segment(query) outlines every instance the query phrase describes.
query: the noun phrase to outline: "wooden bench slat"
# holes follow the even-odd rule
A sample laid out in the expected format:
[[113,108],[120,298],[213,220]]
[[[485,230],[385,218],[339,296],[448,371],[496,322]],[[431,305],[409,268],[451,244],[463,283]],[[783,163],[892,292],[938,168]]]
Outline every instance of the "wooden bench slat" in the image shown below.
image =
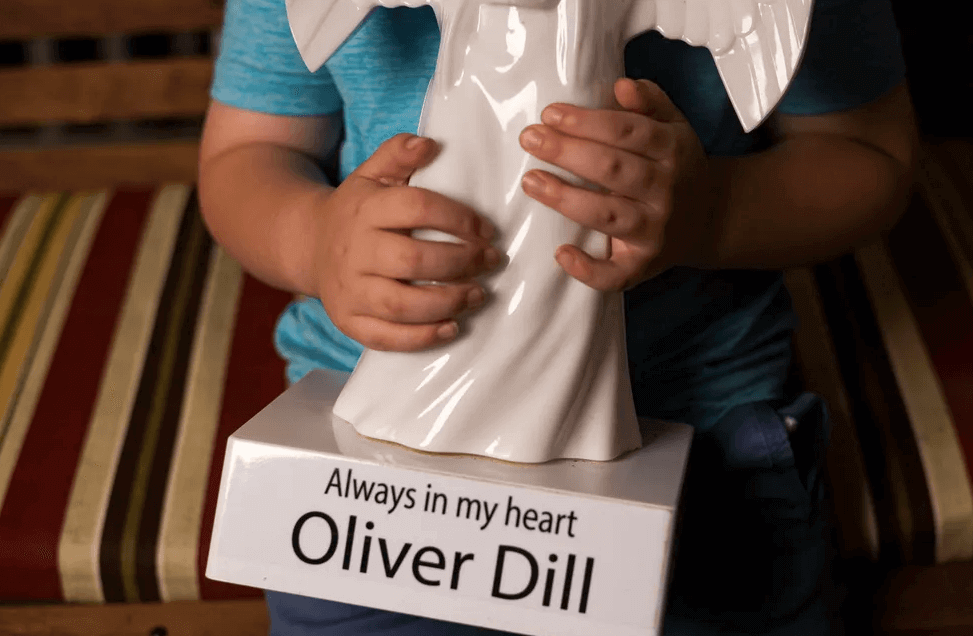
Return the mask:
[[86,0],[82,2],[64,2],[60,0],[3,0],[0,4],[0,40],[25,40],[43,37],[92,36],[120,33],[169,32],[204,30],[215,28],[222,24],[223,0],[141,0],[134,2],[127,0]]
[[210,57],[197,57],[121,62],[96,62],[38,67],[22,67],[0,70],[0,94],[9,97],[0,101],[0,126],[16,126],[47,122],[86,123],[108,121],[200,116],[204,113],[208,102],[208,90],[212,76],[213,63]]
[[264,636],[268,633],[269,623],[265,602],[261,599],[242,601],[149,603],[143,604],[81,605],[0,607],[0,633],[27,636],[146,636],[150,634],[170,634],[184,636],[211,636],[223,634],[238,636]]
[[195,182],[197,178],[198,140],[181,140],[111,145],[72,146],[0,151],[0,192],[57,189],[84,189],[129,184],[155,184],[169,182]]

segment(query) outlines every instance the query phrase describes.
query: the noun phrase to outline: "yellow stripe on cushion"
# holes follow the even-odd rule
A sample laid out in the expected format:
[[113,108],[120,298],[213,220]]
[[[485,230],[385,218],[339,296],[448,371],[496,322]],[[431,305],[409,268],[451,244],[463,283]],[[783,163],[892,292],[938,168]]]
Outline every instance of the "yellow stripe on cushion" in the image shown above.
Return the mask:
[[13,259],[23,242],[23,237],[35,216],[37,210],[45,198],[37,195],[27,195],[17,202],[8,222],[2,230],[3,234],[0,238],[0,283],[7,281],[7,274]]
[[35,346],[37,333],[42,329],[52,291],[55,287],[64,254],[84,207],[84,197],[53,196],[45,200],[26,234],[23,246],[15,258],[0,291],[0,394],[0,438],[4,435],[7,422],[29,362],[31,352]]
[[[26,253],[30,245],[25,240],[25,235],[32,224],[36,225],[38,217],[37,211],[45,200],[42,196],[30,195],[18,201],[0,237],[0,332],[8,321],[23,272],[11,271],[14,260],[18,260],[18,271],[26,266],[21,262],[30,256]],[[7,415],[13,406],[10,399],[0,401],[0,441],[3,437]],[[0,357],[0,368],[4,364]],[[5,485],[0,482],[4,490]]]
[[217,246],[212,253],[190,366],[164,506],[157,560],[161,596],[163,601],[196,600],[200,598],[197,564],[201,521],[223,397],[225,377],[243,279],[242,267]]
[[[24,287],[39,256],[39,251],[51,227],[51,222],[59,211],[62,198],[58,195],[50,195],[39,201],[36,208],[26,222],[21,240],[13,248],[9,266],[0,284],[0,335],[13,330],[17,316],[16,312],[21,305],[19,297],[24,292]],[[0,366],[5,362],[4,347],[0,346]],[[16,223],[24,209],[20,209],[12,221]]]
[[78,201],[82,211],[78,236],[65,260],[64,274],[52,302],[50,311],[25,377],[24,383],[0,444],[0,509],[3,503],[8,485],[19,457],[19,453],[31,422],[72,301],[99,224],[104,213],[107,196],[102,193],[84,196]]
[[973,559],[973,544],[969,541],[973,531],[973,493],[967,478],[964,459],[947,402],[915,318],[909,306],[887,248],[883,242],[876,241],[858,250],[855,256],[872,305],[875,310],[876,319],[913,431],[928,484],[936,535],[936,562]]
[[58,551],[59,573],[65,600],[69,602],[103,602],[104,596],[101,580],[98,548],[118,460],[140,379],[146,352],[181,220],[190,192],[189,186],[176,185],[163,188],[156,197],[133,270],[124,304],[114,336],[78,469],[75,474]]

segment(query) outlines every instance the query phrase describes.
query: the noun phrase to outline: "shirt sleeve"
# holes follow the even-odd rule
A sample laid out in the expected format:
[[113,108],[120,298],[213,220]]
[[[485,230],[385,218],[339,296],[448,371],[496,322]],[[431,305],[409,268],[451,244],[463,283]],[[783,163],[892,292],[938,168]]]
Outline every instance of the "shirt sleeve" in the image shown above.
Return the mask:
[[816,0],[807,44],[801,66],[777,108],[780,113],[798,115],[812,115],[851,109],[874,100],[901,83],[906,75],[899,34],[889,0]]
[[324,66],[313,74],[309,71],[300,56],[288,24],[284,0],[227,0],[220,48],[216,61],[210,93],[213,99],[238,108],[279,115],[305,116],[330,114],[341,110],[342,106],[340,95],[330,74]]

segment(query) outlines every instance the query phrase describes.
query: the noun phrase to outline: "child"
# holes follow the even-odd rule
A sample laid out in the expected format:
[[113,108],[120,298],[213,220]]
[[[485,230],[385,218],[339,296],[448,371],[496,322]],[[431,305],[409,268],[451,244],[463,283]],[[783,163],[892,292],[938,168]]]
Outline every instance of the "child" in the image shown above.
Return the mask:
[[[520,143],[536,157],[604,186],[607,194],[578,190],[544,172],[531,171],[523,184],[526,193],[576,221],[612,236],[612,257],[602,261],[564,246],[551,256],[571,275],[597,289],[625,291],[629,365],[638,414],[692,424],[697,427],[665,623],[665,634],[759,634],[819,636],[833,629],[826,601],[828,531],[822,518],[820,467],[829,429],[824,406],[816,395],[784,396],[794,317],[779,268],[819,261],[843,252],[896,221],[911,183],[915,136],[898,39],[888,0],[817,0],[803,66],[767,127],[745,136],[726,97],[709,51],[648,33],[626,48],[626,78],[614,86],[619,110],[585,110],[562,104],[544,111],[543,124],[525,129]],[[424,349],[457,337],[456,317],[485,302],[477,279],[502,261],[489,221],[454,200],[406,186],[410,174],[435,158],[435,142],[413,136],[440,39],[432,9],[376,9],[318,73],[308,73],[290,36],[283,0],[230,0],[201,152],[200,194],[204,215],[214,236],[257,277],[305,296],[282,315],[275,340],[294,382],[315,366],[351,370],[363,347],[407,351]],[[483,630],[268,591],[273,634],[468,634]],[[464,239],[459,245],[409,239],[407,230],[420,227],[440,230]],[[330,182],[323,167],[338,155],[337,178]],[[439,280],[443,285],[410,287],[400,280]]]

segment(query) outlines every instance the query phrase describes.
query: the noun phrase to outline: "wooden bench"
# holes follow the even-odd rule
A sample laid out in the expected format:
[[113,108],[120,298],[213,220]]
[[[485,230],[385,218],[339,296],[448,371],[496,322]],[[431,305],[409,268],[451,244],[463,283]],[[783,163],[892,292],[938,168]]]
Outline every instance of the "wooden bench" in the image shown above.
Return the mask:
[[216,0],[95,0],[79,3],[55,0],[4,0],[0,5],[0,133],[0,191],[20,191],[31,188],[75,188],[133,183],[192,182],[196,177],[198,141],[212,73],[212,54],[222,20],[222,2]]
[[[79,3],[56,0],[5,0],[0,5],[0,354],[0,544],[4,545],[0,579],[7,594],[0,595],[0,634],[43,635],[180,635],[227,634],[261,636],[267,633],[267,613],[258,591],[192,590],[192,585],[157,591],[125,587],[125,598],[108,598],[95,579],[87,590],[64,580],[66,494],[78,495],[71,479],[92,449],[94,402],[110,403],[116,391],[110,372],[98,370],[118,362],[125,323],[145,311],[139,337],[147,347],[163,322],[144,299],[162,300],[179,276],[179,228],[189,228],[202,268],[181,274],[182,288],[192,290],[183,336],[196,365],[208,359],[223,377],[185,380],[187,360],[176,360],[174,379],[184,392],[223,391],[212,415],[226,421],[221,430],[203,422],[204,440],[214,449],[203,458],[201,479],[211,483],[220,466],[225,436],[259,408],[236,399],[255,390],[245,382],[235,390],[226,379],[227,357],[234,348],[243,373],[255,378],[249,365],[262,364],[266,379],[259,400],[265,403],[283,388],[282,364],[270,350],[269,329],[289,296],[268,289],[246,275],[204,236],[194,201],[198,146],[222,15],[222,3],[216,0],[99,0]],[[65,440],[36,440],[43,430],[69,431],[72,420],[82,423],[73,445],[56,449],[71,456],[67,466],[46,467],[48,480],[22,471],[31,454]],[[136,362],[126,384],[142,385],[144,393],[165,386],[150,355]],[[68,380],[77,391],[92,374],[88,406],[50,398],[56,382]],[[74,355],[73,347],[90,347],[99,336],[89,327],[101,319],[106,330],[100,360]],[[194,517],[208,507],[208,483],[189,488],[196,507],[179,508]],[[215,351],[196,320],[208,320],[225,333],[223,349]],[[199,296],[216,278],[238,291],[222,300]],[[115,307],[80,300],[93,289],[117,295]],[[194,555],[183,555],[181,568],[198,584],[202,565]],[[146,433],[145,420],[127,413],[127,439]],[[51,519],[30,523],[33,496],[40,498]],[[97,540],[110,552],[125,548],[116,540],[105,542],[119,528],[109,526]],[[118,227],[154,223],[154,232],[138,227],[123,237]],[[199,553],[207,549],[206,528],[198,531]],[[106,273],[115,270],[118,287],[112,293]],[[159,238],[170,244],[170,253],[158,253]],[[263,333],[254,340],[246,332],[247,324]],[[117,471],[118,481],[133,479],[131,472]]]
[[195,616],[199,626],[178,633],[212,633],[213,617],[228,613],[240,619],[218,633],[257,634],[266,621],[261,591],[207,580],[204,572],[227,437],[285,389],[284,367],[269,338],[277,318],[292,296],[256,281],[209,238],[201,219],[191,183],[0,196],[0,606],[0,634],[137,634],[145,622],[184,624]]
[[973,139],[925,139],[912,203],[896,227],[880,238],[833,262],[787,272],[787,279],[801,322],[794,344],[805,387],[825,395],[835,425],[828,460],[838,534],[846,566],[858,562],[858,589],[849,589],[851,608],[879,634],[973,634],[973,436]]

